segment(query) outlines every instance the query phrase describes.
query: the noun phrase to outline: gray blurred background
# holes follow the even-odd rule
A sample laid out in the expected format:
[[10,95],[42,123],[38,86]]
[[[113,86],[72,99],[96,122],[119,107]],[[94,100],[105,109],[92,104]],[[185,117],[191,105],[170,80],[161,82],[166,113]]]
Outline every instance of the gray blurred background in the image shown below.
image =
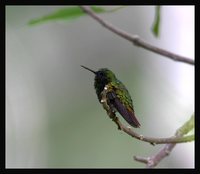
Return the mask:
[[[144,164],[133,161],[133,155],[148,156],[155,154],[163,145],[152,146],[147,143],[139,141],[118,130],[116,126],[108,117],[98,101],[93,87],[94,75],[79,66],[84,65],[96,70],[103,67],[110,68],[127,87],[132,97],[136,114],[141,124],[141,128],[136,131],[147,136],[160,137],[167,137],[173,135],[178,127],[182,125],[191,115],[194,111],[194,66],[172,61],[164,57],[134,46],[127,41],[117,36],[104,28],[91,18],[86,16],[70,22],[63,21],[51,22],[34,26],[26,25],[30,20],[50,13],[65,6],[6,6],[6,13],[6,168],[13,168],[105,168],[143,168]],[[153,36],[150,30],[153,22],[155,11],[155,6],[127,6],[127,7],[110,14],[101,14],[102,18],[131,33],[136,34],[148,42],[171,51],[194,59],[194,6],[163,6],[161,14],[161,33],[158,39]],[[157,168],[194,168],[194,142],[177,145],[170,155],[159,164]],[[124,121],[120,115],[120,120]]]

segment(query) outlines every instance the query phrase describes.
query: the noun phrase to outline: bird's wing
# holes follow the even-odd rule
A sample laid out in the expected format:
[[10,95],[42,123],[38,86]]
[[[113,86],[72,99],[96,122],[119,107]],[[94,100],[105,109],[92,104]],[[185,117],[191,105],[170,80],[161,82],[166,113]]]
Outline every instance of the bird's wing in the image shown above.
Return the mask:
[[133,108],[130,106],[129,105],[125,106],[125,104],[121,102],[119,98],[116,94],[115,92],[110,92],[106,94],[108,95],[107,96],[110,102],[123,117],[130,125],[137,128],[138,127],[140,127],[140,124],[135,115],[134,112]]

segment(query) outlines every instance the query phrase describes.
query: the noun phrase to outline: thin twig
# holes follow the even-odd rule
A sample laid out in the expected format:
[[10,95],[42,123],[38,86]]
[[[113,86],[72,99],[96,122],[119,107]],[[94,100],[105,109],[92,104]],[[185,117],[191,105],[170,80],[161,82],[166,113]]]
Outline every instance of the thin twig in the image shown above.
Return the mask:
[[[152,168],[156,166],[161,160],[170,154],[170,153],[176,145],[176,143],[172,143],[164,145],[164,147],[156,154],[150,157],[145,158],[145,157],[134,156],[134,159],[139,162],[145,163],[147,168]],[[180,137],[180,138],[185,134],[186,134],[190,131],[193,126],[194,128],[194,115],[192,115],[190,119],[181,127],[176,131],[175,135],[176,137]]]
[[[134,156],[134,160],[145,163],[149,169],[150,168],[155,167],[161,160],[170,154],[170,153],[176,145],[176,143],[181,143],[191,141],[195,140],[194,139],[194,135],[188,136],[183,136],[189,131],[191,127],[194,127],[194,125],[190,126],[186,125],[189,124],[195,124],[193,123],[194,119],[194,116],[180,128],[176,132],[175,136],[168,138],[158,138],[146,137],[142,135],[140,135],[136,133],[132,130],[123,125],[116,116],[114,112],[111,111],[108,104],[107,103],[106,96],[107,88],[105,88],[105,89],[102,93],[102,101],[101,101],[104,108],[111,119],[117,124],[118,128],[119,129],[125,132],[129,135],[142,141],[144,141],[148,142],[152,144],[166,144],[157,154],[151,157],[147,157],[147,158],[144,157]],[[114,33],[127,40],[131,42],[135,45],[143,48],[158,54],[162,55],[171,59],[172,60],[194,65],[196,63],[192,59],[178,55],[166,50],[152,45],[146,42],[140,38],[136,35],[133,35],[114,26],[110,23],[104,20],[93,12],[88,6],[80,6],[80,8],[98,22],[103,26]]]
[[148,142],[152,144],[158,144],[175,143],[182,143],[189,142],[194,140],[194,135],[190,135],[182,137],[172,136],[173,137],[163,138],[157,138],[144,136],[137,133],[132,130],[132,129],[125,126],[120,122],[118,120],[118,123],[120,126],[122,130],[123,131],[129,135],[139,140],[146,142]]
[[148,142],[153,145],[158,144],[166,144],[156,155],[149,157],[145,158],[145,157],[134,156],[135,160],[140,162],[145,163],[147,168],[152,168],[156,166],[162,159],[169,155],[177,143],[181,143],[191,141],[195,140],[194,139],[194,135],[187,136],[183,136],[186,134],[191,130],[194,128],[194,113],[191,117],[185,124],[178,129],[173,137],[167,138],[156,138],[148,137],[141,135],[140,135],[135,132],[129,127],[124,126],[119,120],[115,113],[110,107],[109,102],[106,97],[108,92],[110,92],[110,89],[108,85],[106,85],[101,93],[101,103],[103,107],[107,112],[108,116],[117,124],[118,128],[118,129],[123,131],[129,135],[142,141]]
[[173,136],[168,138],[157,138],[144,136],[139,134],[135,132],[131,128],[126,126],[121,123],[115,113],[111,110],[106,97],[110,89],[108,85],[106,85],[101,93],[102,98],[101,103],[109,116],[117,125],[119,127],[117,128],[123,131],[134,138],[138,139],[139,140],[153,144],[153,145],[158,144],[175,143],[182,143],[189,142],[194,140],[194,135],[190,135],[182,137],[177,136]]
[[114,33],[127,40],[131,42],[135,45],[141,47],[145,49],[153,52],[164,56],[169,58],[172,60],[186,63],[192,65],[196,64],[195,63],[194,60],[191,59],[183,56],[181,56],[166,50],[152,45],[143,40],[136,35],[133,35],[123,30],[118,28],[110,23],[106,21],[97,15],[92,11],[90,7],[86,6],[80,6],[80,7],[83,11],[89,15],[103,26]]
[[157,154],[150,157],[144,157],[134,156],[134,160],[138,161],[139,162],[145,163],[147,168],[152,168],[156,166],[162,159],[169,155],[171,151],[172,151],[176,144],[175,143],[172,143],[168,144],[164,145],[164,146]]

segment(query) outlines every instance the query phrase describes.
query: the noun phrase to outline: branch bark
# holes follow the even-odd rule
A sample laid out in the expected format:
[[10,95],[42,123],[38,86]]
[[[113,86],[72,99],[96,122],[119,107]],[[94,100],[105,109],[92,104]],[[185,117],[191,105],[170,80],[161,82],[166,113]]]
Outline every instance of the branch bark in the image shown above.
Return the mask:
[[[145,157],[134,156],[135,160],[140,162],[145,163],[147,168],[152,168],[156,166],[161,160],[170,154],[170,153],[176,145],[178,143],[188,142],[194,140],[194,135],[185,136],[188,132],[194,128],[194,115],[192,115],[189,121],[188,121],[181,127],[177,130],[174,136],[167,138],[158,138],[148,137],[138,134],[131,129],[123,125],[116,116],[114,112],[110,109],[108,102],[106,98],[106,94],[108,91],[107,85],[103,90],[102,95],[102,100],[101,102],[104,108],[111,119],[117,124],[118,128],[126,133],[131,136],[142,141],[148,142],[151,144],[165,144],[161,150],[156,154],[150,157],[145,158]],[[137,35],[133,35],[123,30],[118,28],[110,23],[106,21],[97,15],[87,6],[80,6],[81,9],[99,23],[104,27],[121,37],[129,41],[135,45],[143,48],[166,57],[172,60],[185,63],[192,65],[196,63],[191,59],[187,57],[181,56],[161,48],[155,46],[143,40],[138,36]]]
[[186,63],[192,65],[196,64],[195,63],[194,60],[191,59],[183,56],[181,56],[166,50],[155,46],[149,43],[148,43],[140,38],[138,37],[140,36],[130,34],[123,30],[118,28],[110,23],[106,21],[97,15],[92,11],[90,7],[86,6],[80,6],[81,9],[90,16],[94,19],[104,27],[111,31],[112,32],[125,39],[131,42],[135,45],[141,47],[145,49],[153,52],[164,56],[169,58],[172,60],[181,62]]
[[111,92],[108,90],[110,90],[108,85],[107,84],[101,94],[102,99],[101,101],[101,105],[102,103],[104,109],[106,110],[108,115],[117,125],[119,130],[121,130],[133,137],[142,141],[148,142],[153,145],[158,144],[166,144],[156,155],[149,157],[145,158],[145,157],[134,156],[135,160],[140,162],[145,163],[147,168],[152,168],[156,166],[162,159],[169,155],[177,143],[181,143],[191,141],[195,140],[194,139],[194,135],[184,136],[186,134],[191,130],[194,129],[194,113],[191,117],[186,123],[178,129],[173,137],[167,138],[156,138],[148,137],[141,135],[140,135],[135,132],[129,127],[124,126],[119,120],[115,113],[110,107],[109,102],[106,97],[108,92]]
[[[176,145],[176,143],[172,143],[164,145],[164,147],[156,154],[150,157],[145,158],[145,157],[134,156],[134,159],[139,162],[145,163],[147,168],[152,168],[156,166],[163,158],[167,157]],[[176,131],[175,135],[176,137],[180,137],[180,138],[184,135],[188,133],[193,127],[194,129],[194,115],[192,115],[190,119],[181,127]]]
[[149,137],[142,135],[139,134],[133,131],[132,129],[125,126],[118,120],[118,126],[119,124],[122,131],[123,131],[134,138],[135,138],[142,141],[150,143],[154,145],[158,144],[175,143],[182,143],[189,142],[194,140],[194,135],[183,136],[179,137],[180,136],[174,136],[166,138],[159,138]]
[[[189,130],[187,126],[185,126],[185,125],[178,129],[176,135],[168,138],[157,138],[144,136],[135,132],[129,127],[126,126],[121,123],[115,113],[111,110],[109,105],[109,101],[107,101],[107,93],[111,91],[108,90],[110,90],[108,85],[107,84],[104,88],[104,89],[101,94],[102,98],[101,103],[103,106],[103,107],[107,112],[107,113],[112,120],[117,124],[118,128],[119,129],[123,131],[132,137],[142,141],[147,142],[153,145],[158,144],[175,143],[182,143],[189,142],[194,140],[194,135],[182,136],[184,135],[183,132],[188,132],[186,131],[191,130],[191,126]],[[192,124],[191,122],[192,126],[195,126]]]

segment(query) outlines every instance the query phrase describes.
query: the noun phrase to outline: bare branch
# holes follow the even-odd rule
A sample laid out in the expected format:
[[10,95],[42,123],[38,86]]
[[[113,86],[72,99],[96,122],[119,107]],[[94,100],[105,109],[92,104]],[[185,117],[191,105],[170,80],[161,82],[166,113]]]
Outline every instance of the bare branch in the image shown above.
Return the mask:
[[80,6],[80,7],[83,11],[89,15],[103,26],[114,33],[127,40],[131,42],[135,45],[141,47],[145,49],[153,52],[164,56],[169,58],[172,60],[182,62],[193,65],[195,64],[194,60],[191,59],[183,56],[181,56],[166,50],[152,45],[148,43],[140,38],[138,37],[140,36],[130,34],[123,30],[118,28],[110,23],[106,21],[94,13],[90,8],[91,7],[85,6]]
[[[135,160],[140,162],[145,163],[147,168],[152,168],[156,166],[161,160],[170,154],[170,153],[176,145],[176,143],[169,143],[171,144],[166,144],[158,153],[150,157],[145,158],[145,157],[134,156],[134,158]],[[183,135],[188,133],[194,126],[194,115],[192,115],[190,119],[181,127],[177,130],[175,135],[176,137],[180,137],[180,139]]]
[[[106,98],[106,94],[109,90],[107,86],[106,85],[102,93],[102,100],[101,102],[104,108],[111,119],[117,124],[118,128],[126,133],[131,136],[142,141],[148,142],[154,145],[155,144],[165,144],[163,148],[156,154],[150,157],[145,158],[145,157],[134,156],[135,160],[140,162],[145,163],[147,168],[151,168],[156,166],[161,160],[170,154],[170,153],[176,145],[178,143],[188,142],[194,140],[194,135],[186,136],[183,135],[187,134],[193,127],[194,129],[194,115],[191,117],[189,121],[185,123],[182,127],[177,130],[175,136],[174,136],[167,138],[158,138],[148,137],[138,134],[135,132],[130,128],[123,125],[116,116],[114,112],[110,109],[108,102]],[[181,56],[166,50],[152,45],[143,40],[136,35],[133,35],[127,32],[116,27],[110,23],[104,20],[93,12],[88,6],[80,6],[80,8],[103,26],[112,32],[125,39],[131,42],[135,45],[141,47],[145,49],[164,56],[169,58],[172,60],[181,62],[193,65],[195,64],[194,60],[191,59],[186,57]]]
[[[185,130],[184,126],[182,127],[178,130],[177,131],[177,135],[171,137],[167,138],[157,138],[144,136],[139,134],[135,132],[129,127],[127,127],[121,123],[115,113],[111,110],[106,97],[108,92],[111,92],[108,90],[110,90],[108,85],[107,84],[104,88],[104,89],[101,94],[102,98],[101,103],[103,106],[103,107],[107,112],[107,113],[112,120],[117,124],[118,128],[119,129],[123,131],[134,138],[138,139],[139,140],[153,144],[153,145],[158,144],[175,143],[183,143],[191,141],[195,140],[194,139],[194,135],[184,136],[176,136],[179,135],[181,135],[184,130],[185,132],[188,130]],[[180,130],[182,130],[181,132],[180,134]],[[193,126],[192,124],[191,126]]]
[[107,112],[108,116],[117,124],[119,130],[121,130],[133,137],[142,141],[148,142],[153,145],[158,144],[166,144],[156,155],[149,157],[145,158],[145,157],[134,156],[135,160],[140,162],[145,163],[147,168],[151,168],[156,166],[164,157],[168,156],[173,149],[177,143],[181,143],[191,141],[195,140],[194,139],[194,135],[184,136],[186,134],[191,130],[194,128],[194,113],[191,117],[187,122],[176,131],[175,136],[168,138],[158,138],[148,137],[141,135],[140,135],[135,132],[129,127],[124,126],[119,120],[115,113],[110,107],[109,102],[106,97],[108,92],[110,92],[110,90],[109,85],[106,85],[101,93],[101,103],[103,107]]
[[135,132],[130,128],[128,128],[125,126],[118,120],[118,125],[120,125],[122,131],[123,131],[129,135],[137,139],[142,141],[151,143],[152,144],[158,144],[175,143],[182,143],[189,142],[194,140],[194,135],[190,135],[182,137],[173,136],[168,138],[157,138],[144,136],[139,134]]
[[172,144],[168,144],[164,145],[164,146],[156,155],[149,157],[145,158],[145,157],[134,156],[134,160],[138,161],[139,162],[145,163],[147,168],[152,168],[156,166],[162,159],[169,155],[171,151],[172,151],[176,144],[174,143],[175,144],[170,143]]

